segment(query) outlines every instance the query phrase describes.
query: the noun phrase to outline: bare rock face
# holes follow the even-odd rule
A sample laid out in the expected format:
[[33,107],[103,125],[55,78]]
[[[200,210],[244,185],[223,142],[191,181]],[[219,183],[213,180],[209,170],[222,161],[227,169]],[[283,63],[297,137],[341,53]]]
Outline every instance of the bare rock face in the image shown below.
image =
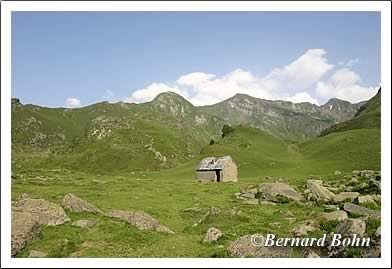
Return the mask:
[[252,237],[251,235],[245,235],[230,244],[228,250],[232,256],[237,257],[263,257],[267,258],[280,257],[289,257],[291,253],[291,249],[287,247],[275,247],[273,246],[269,247],[259,246],[255,246],[251,243]]
[[64,196],[64,197],[62,201],[62,206],[66,209],[68,209],[73,212],[87,212],[103,214],[103,211],[102,211],[95,206],[80,198],[74,195],[74,194],[69,193]]
[[334,199],[335,202],[338,203],[350,201],[351,202],[357,198],[360,194],[357,192],[342,192],[338,194],[337,194]]
[[343,207],[344,210],[352,214],[360,215],[364,216],[368,215],[376,217],[380,217],[381,215],[381,214],[380,210],[375,210],[364,207],[350,203],[345,203]]
[[47,201],[43,199],[34,199],[26,198],[28,199],[23,199],[15,202],[13,206],[13,211],[26,212],[33,214],[37,216],[37,220],[40,225],[60,225],[64,223],[69,220],[68,216],[67,216],[62,207],[54,203]]
[[338,225],[338,226],[335,233],[340,234],[344,237],[351,237],[355,234],[361,237],[365,234],[366,228],[366,224],[364,220],[360,219],[347,219]]
[[12,211],[11,237],[11,255],[14,256],[29,243],[35,239],[38,235],[40,230],[40,226],[37,215],[28,212],[24,212]]
[[329,201],[334,200],[335,196],[335,194],[330,191],[322,185],[322,181],[320,180],[308,180],[306,185],[307,187],[310,191],[308,198],[309,200],[324,201]]
[[121,219],[136,227],[141,230],[155,230],[153,231],[168,233],[173,234],[174,232],[167,227],[163,225],[157,220],[148,214],[142,211],[137,211],[133,212],[122,210],[112,210],[108,212],[107,211],[106,216]]
[[213,242],[214,242],[218,240],[223,234],[220,230],[214,227],[210,227],[212,228],[209,228],[204,238],[203,242],[208,242],[206,243]]
[[275,202],[280,202],[282,196],[283,197],[296,201],[299,201],[304,200],[304,197],[290,185],[283,183],[264,183],[260,185],[259,186],[259,191],[261,195],[261,197],[267,200]]

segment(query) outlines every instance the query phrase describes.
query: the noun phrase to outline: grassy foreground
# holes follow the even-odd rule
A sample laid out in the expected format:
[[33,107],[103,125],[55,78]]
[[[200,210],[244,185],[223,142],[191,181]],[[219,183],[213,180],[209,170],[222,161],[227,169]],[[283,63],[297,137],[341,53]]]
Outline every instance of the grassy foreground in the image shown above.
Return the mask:
[[[97,225],[89,229],[83,229],[71,226],[71,222],[55,227],[44,227],[39,238],[18,254],[19,257],[26,257],[31,249],[46,252],[51,257],[222,257],[229,255],[225,250],[229,242],[245,234],[262,233],[274,233],[278,236],[291,236],[291,230],[304,220],[310,219],[322,211],[322,207],[314,205],[287,203],[272,205],[247,205],[236,199],[233,194],[246,186],[275,180],[280,177],[301,191],[308,176],[317,175],[326,181],[330,180],[349,181],[352,170],[369,169],[380,170],[380,129],[361,129],[335,133],[300,144],[290,144],[252,128],[241,127],[216,144],[205,147],[198,158],[175,168],[159,171],[137,171],[107,175],[63,169],[30,169],[26,165],[32,162],[37,155],[14,156],[21,164],[12,183],[12,198],[16,199],[21,193],[29,193],[34,197],[46,199],[60,204],[65,193],[72,193],[106,211],[111,209],[142,210],[148,213],[173,230],[175,234],[169,235],[148,231],[141,231],[123,222],[93,214],[84,214],[67,212],[72,221],[80,219],[93,219],[98,221]],[[239,166],[239,183],[212,183],[204,184],[195,181],[194,169],[199,159],[205,156],[230,154]],[[203,237],[210,226],[221,229],[224,235],[216,244],[203,244]],[[215,216],[210,216],[201,225],[193,226],[211,207],[218,207],[222,212]],[[341,175],[334,175],[335,170],[343,171]]]

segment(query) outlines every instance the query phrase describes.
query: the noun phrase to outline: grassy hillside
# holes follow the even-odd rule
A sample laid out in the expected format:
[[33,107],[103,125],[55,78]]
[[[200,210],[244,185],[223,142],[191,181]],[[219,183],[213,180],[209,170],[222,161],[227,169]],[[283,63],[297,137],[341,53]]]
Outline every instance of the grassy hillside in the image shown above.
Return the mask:
[[381,156],[380,129],[360,129],[344,132],[332,133],[323,137],[318,137],[299,144],[290,143],[272,136],[258,129],[239,125],[235,130],[213,145],[206,146],[198,158],[178,167],[160,172],[175,177],[184,177],[195,178],[194,170],[199,160],[207,156],[214,156],[231,155],[238,165],[240,180],[247,182],[257,182],[262,178],[269,176],[290,178],[291,181],[303,181],[309,175],[327,175],[332,173],[336,170],[348,172],[359,169],[372,169],[379,170],[381,166]]

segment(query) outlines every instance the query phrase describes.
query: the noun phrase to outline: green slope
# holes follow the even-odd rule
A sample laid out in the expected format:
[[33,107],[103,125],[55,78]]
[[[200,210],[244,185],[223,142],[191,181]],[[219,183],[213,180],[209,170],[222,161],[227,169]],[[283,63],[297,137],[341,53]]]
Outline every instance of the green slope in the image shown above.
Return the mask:
[[360,129],[343,132],[333,133],[323,137],[318,137],[302,143],[294,144],[281,140],[255,128],[240,126],[215,144],[205,147],[198,158],[178,167],[163,172],[166,176],[195,178],[194,170],[199,160],[207,156],[216,156],[231,155],[239,167],[239,177],[242,182],[258,182],[266,176],[283,177],[289,177],[291,181],[300,180],[309,175],[328,175],[337,170],[348,172],[359,169],[370,169],[379,170],[381,165],[380,156],[380,129]]
[[[219,119],[199,111],[183,98],[170,92],[158,96],[151,102],[139,105],[122,103],[112,104],[105,102],[78,109],[52,108],[45,108],[37,106],[20,104],[17,100],[13,100],[12,126],[13,152],[13,168],[32,167],[46,169],[65,168],[94,173],[119,173],[127,171],[144,170],[158,170],[175,166],[195,157],[210,140],[219,138],[223,122]],[[25,161],[29,163],[21,165]]]
[[357,129],[372,128],[381,128],[381,87],[377,94],[360,108],[358,112],[353,119],[340,123],[328,128],[321,132],[321,136],[323,136],[333,132],[341,132],[349,130]]

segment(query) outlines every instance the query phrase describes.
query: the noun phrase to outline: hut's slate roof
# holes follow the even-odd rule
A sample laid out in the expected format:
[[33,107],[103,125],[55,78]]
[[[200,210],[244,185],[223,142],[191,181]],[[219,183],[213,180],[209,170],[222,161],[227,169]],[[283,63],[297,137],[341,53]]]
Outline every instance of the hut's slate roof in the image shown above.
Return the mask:
[[232,160],[231,156],[225,156],[221,157],[209,157],[202,159],[196,169],[199,170],[208,170],[223,169],[227,162]]

